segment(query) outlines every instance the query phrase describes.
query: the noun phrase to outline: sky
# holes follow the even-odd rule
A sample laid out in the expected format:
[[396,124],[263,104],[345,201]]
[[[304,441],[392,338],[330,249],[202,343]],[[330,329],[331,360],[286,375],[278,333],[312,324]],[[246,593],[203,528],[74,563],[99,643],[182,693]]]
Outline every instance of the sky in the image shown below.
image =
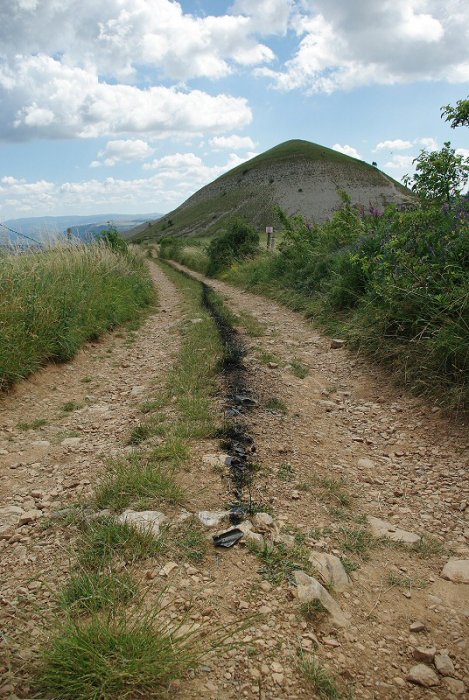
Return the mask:
[[434,150],[449,140],[463,155],[469,155],[468,129],[453,129],[440,117],[440,107],[467,96],[469,77],[469,3],[463,0],[120,0],[2,0],[0,4],[0,220],[33,216],[104,213],[139,214],[170,211],[204,185],[236,165],[286,140],[300,138],[338,150],[377,165],[396,179],[413,170],[413,160],[423,148]]

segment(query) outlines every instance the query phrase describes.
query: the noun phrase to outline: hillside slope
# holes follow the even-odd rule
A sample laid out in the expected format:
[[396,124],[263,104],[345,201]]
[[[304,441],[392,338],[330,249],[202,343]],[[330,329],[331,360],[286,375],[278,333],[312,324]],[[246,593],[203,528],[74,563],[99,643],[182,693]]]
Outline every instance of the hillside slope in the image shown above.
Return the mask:
[[404,187],[371,165],[322,146],[300,140],[292,140],[275,147],[233,169],[198,191],[177,208],[150,227],[135,236],[133,240],[140,241],[170,235],[184,236],[193,235],[211,235],[223,228],[227,220],[235,216],[242,216],[259,228],[276,224],[275,205],[279,205],[287,214],[301,213],[309,222],[320,222],[328,219],[341,203],[339,191],[345,189],[355,204],[380,208],[392,203],[402,204],[411,201],[411,195]]

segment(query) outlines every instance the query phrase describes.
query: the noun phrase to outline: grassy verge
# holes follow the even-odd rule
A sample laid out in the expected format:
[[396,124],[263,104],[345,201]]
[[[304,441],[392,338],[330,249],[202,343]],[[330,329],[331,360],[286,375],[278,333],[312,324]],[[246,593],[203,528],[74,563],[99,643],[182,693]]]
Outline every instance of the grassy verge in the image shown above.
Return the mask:
[[154,289],[146,266],[141,257],[131,252],[119,253],[104,245],[58,247],[39,254],[27,254],[3,257],[0,269],[0,390],[29,375],[49,360],[65,361],[71,358],[85,341],[96,338],[104,332],[139,315],[141,309],[154,302]]

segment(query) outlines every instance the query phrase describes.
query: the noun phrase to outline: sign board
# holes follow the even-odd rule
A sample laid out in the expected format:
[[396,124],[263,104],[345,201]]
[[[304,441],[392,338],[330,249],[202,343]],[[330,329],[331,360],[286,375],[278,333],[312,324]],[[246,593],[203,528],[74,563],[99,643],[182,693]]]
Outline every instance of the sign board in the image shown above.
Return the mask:
[[267,234],[272,234],[273,232],[273,227],[271,226],[267,226],[266,229],[265,228]]

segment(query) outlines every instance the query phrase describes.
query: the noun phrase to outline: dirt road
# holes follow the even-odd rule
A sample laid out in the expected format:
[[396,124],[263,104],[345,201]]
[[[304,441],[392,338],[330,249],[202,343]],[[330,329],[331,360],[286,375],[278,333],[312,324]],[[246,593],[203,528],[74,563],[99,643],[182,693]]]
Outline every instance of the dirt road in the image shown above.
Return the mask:
[[[349,578],[344,586],[328,586],[342,616],[331,616],[300,605],[292,578],[295,565],[285,572],[281,561],[262,560],[242,544],[221,553],[214,549],[198,567],[179,565],[167,578],[157,577],[154,585],[166,584],[178,610],[193,604],[192,620],[227,626],[259,614],[237,638],[243,646],[214,653],[193,677],[172,688],[172,697],[227,699],[243,697],[270,700],[324,697],[299,671],[299,658],[313,654],[335,678],[345,697],[351,688],[355,698],[462,698],[469,683],[467,657],[469,586],[441,578],[448,559],[469,560],[468,432],[460,422],[393,387],[388,378],[343,347],[335,347],[300,316],[270,301],[213,280],[209,282],[240,317],[239,329],[246,346],[247,379],[259,405],[249,415],[249,427],[256,441],[258,466],[252,497],[267,508],[274,522],[259,523],[253,528],[275,543],[285,562],[298,546],[312,556],[330,554],[342,561]],[[42,633],[37,607],[47,606],[67,572],[68,531],[41,528],[40,520],[58,507],[90,493],[107,458],[125,453],[129,427],[138,417],[138,405],[162,386],[179,343],[181,324],[185,321],[175,286],[154,266],[154,278],[159,290],[161,311],[148,319],[132,340],[111,336],[81,352],[69,366],[49,367],[0,401],[0,507],[18,506],[32,517],[0,543],[3,568],[1,614],[6,626],[3,696],[25,697],[16,681],[19,657],[27,665]],[[203,455],[222,452],[216,440],[194,443],[192,468],[181,477],[190,495],[188,511],[221,510],[230,499],[229,479],[207,465]],[[411,668],[423,664],[428,671],[419,685],[406,680]],[[415,545],[393,542],[403,529]],[[148,562],[142,569],[143,576],[165,563]],[[63,411],[70,400],[78,404],[77,410]],[[31,641],[25,646],[25,630]]]

